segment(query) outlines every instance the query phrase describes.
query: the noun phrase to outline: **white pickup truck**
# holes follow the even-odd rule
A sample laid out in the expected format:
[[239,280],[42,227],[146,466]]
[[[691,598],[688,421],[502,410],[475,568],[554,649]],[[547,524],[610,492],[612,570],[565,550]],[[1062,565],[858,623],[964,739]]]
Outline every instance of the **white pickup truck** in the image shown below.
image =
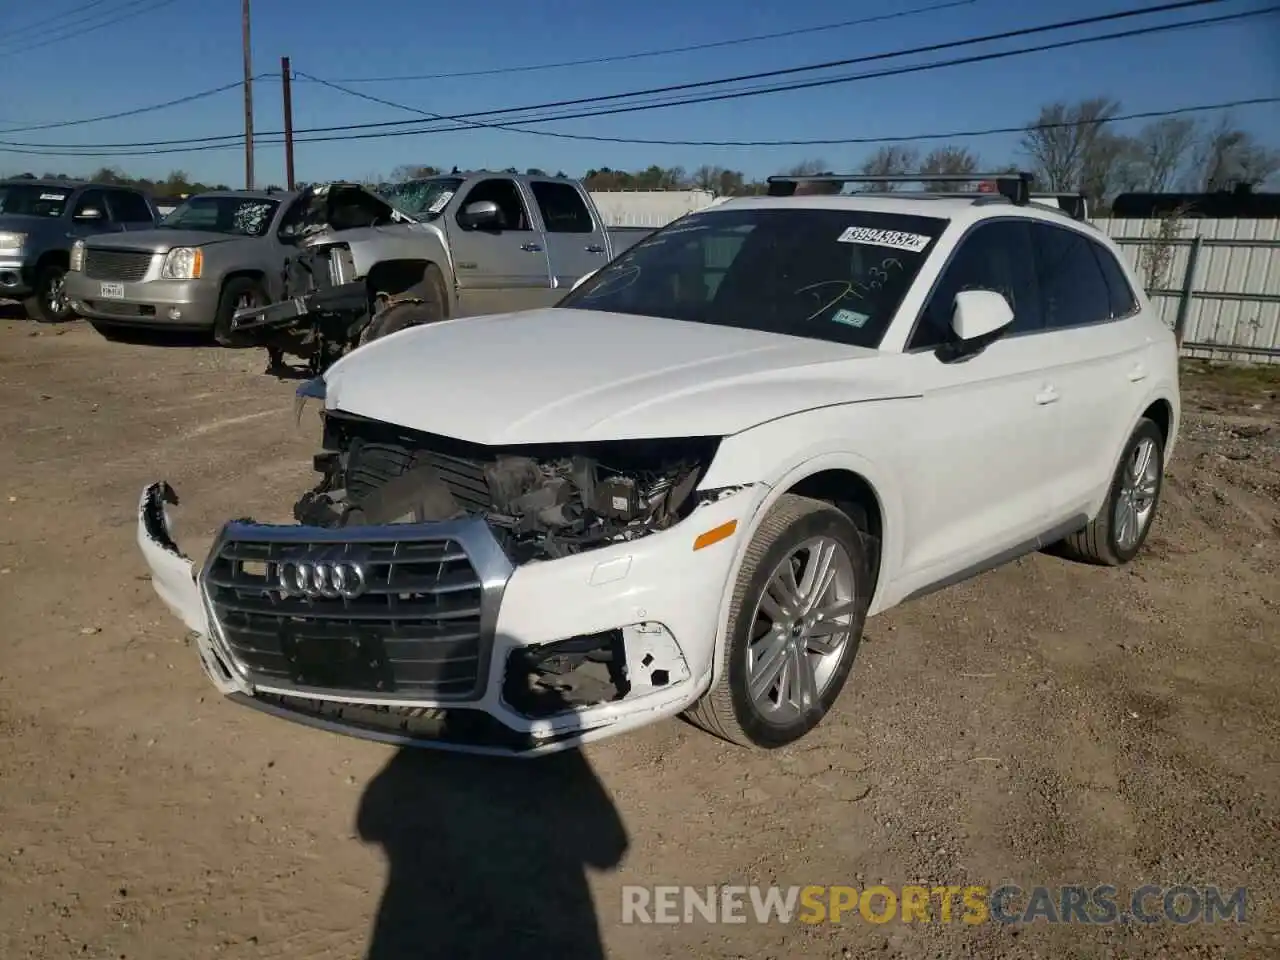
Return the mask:
[[525,756],[559,750],[680,714],[734,743],[770,749],[800,739],[830,710],[853,668],[866,618],[1050,544],[1098,565],[1123,565],[1139,553],[1152,523],[1181,418],[1176,343],[1113,242],[1092,226],[1029,200],[1029,177],[999,177],[999,194],[794,194],[800,180],[829,178],[775,178],[768,197],[742,198],[684,217],[629,249],[550,308],[452,320],[400,331],[357,349],[298,392],[323,402],[322,481],[295,505],[296,525],[229,521],[198,568],[175,544],[166,515],[174,492],[162,481],[142,491],[137,538],[160,596],[196,635],[206,675],[228,698],[279,716],[386,742]]

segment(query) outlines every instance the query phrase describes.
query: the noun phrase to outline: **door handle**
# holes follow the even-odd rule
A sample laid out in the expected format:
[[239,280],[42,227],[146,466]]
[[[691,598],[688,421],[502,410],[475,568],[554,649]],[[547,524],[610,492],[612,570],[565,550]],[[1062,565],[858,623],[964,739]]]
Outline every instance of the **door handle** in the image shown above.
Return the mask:
[[1056,402],[1060,398],[1055,387],[1051,385],[1046,385],[1042,390],[1035,395],[1035,400],[1037,404],[1044,405]]
[[542,246],[540,244],[529,242],[531,243],[525,243],[521,245],[521,250],[528,252],[538,252],[542,250]]
[[1128,372],[1128,379],[1132,382],[1138,382],[1146,378],[1147,374],[1145,367],[1141,364],[1137,364]]
[[586,252],[595,253],[604,253],[605,249],[602,245],[592,244],[584,248]]

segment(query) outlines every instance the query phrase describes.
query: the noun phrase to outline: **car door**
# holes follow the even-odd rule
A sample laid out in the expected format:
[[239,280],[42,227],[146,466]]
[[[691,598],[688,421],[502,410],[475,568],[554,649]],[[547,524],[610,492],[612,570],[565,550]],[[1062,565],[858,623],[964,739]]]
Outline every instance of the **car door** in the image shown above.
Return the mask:
[[[545,239],[530,215],[526,198],[514,179],[507,177],[490,177],[472,185],[458,203],[446,227],[453,257],[458,297],[458,316],[514,311],[549,305],[557,297],[551,286]],[[497,227],[471,228],[461,225],[460,215],[469,205],[481,201],[493,201],[503,213],[503,222]]]
[[1046,327],[1044,338],[1055,363],[1053,378],[1060,394],[1061,424],[1054,458],[1058,466],[1052,490],[1053,510],[1059,518],[1084,514],[1114,473],[1116,451],[1129,430],[1146,386],[1143,359],[1152,342],[1149,332],[1138,320],[1138,300],[1111,252],[1081,229],[1037,221],[1031,226]]
[[533,179],[529,184],[542,222],[546,243],[552,289],[568,291],[579,278],[600,268],[607,260],[608,247],[603,224],[597,223],[579,190],[571,184],[556,181]]
[[106,190],[99,188],[87,188],[76,198],[71,214],[71,221],[68,237],[72,239],[86,238],[98,234],[122,231],[123,225],[113,219],[111,210],[106,200]]
[[151,206],[143,195],[133,190],[113,189],[105,192],[111,220],[119,224],[121,229],[127,231],[134,231],[152,229],[156,222]]
[[[905,523],[901,583],[905,595],[956,579],[1036,540],[1050,525],[1049,487],[1054,483],[1049,455],[1055,450],[1059,411],[1047,376],[1041,312],[1027,224],[1022,218],[984,221],[963,237],[925,303],[902,359],[904,380],[922,395],[898,464],[903,502],[909,505]],[[972,289],[993,290],[1005,296],[1014,312],[1013,327],[984,350],[952,361],[938,347],[955,340],[950,327],[955,294]]]

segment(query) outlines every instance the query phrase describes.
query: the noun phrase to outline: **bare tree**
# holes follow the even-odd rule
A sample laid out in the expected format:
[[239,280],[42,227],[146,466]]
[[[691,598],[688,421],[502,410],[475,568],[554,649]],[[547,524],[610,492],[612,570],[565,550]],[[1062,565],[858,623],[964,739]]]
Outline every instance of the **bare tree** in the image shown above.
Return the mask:
[[[915,149],[896,145],[885,145],[877,149],[860,167],[860,173],[869,176],[908,176],[915,171],[919,163],[918,153]],[[891,192],[894,188],[894,184],[890,183],[869,184],[868,190],[874,192]]]
[[1132,139],[1132,151],[1124,189],[1160,193],[1169,191],[1187,164],[1196,143],[1197,133],[1196,123],[1191,119],[1170,117],[1145,125]]
[[[920,164],[918,172],[923,175],[965,175],[977,172],[980,165],[979,158],[967,148],[955,146],[944,146],[932,150]],[[970,189],[971,184],[960,182],[938,183],[930,188],[939,192],[958,192]]]
[[1090,192],[1109,187],[1115,165],[1123,155],[1121,139],[1108,133],[1104,125],[1119,113],[1120,103],[1109,98],[1095,97],[1072,104],[1057,101],[1042,108],[1037,119],[1022,138],[1021,147],[1031,160],[1038,182],[1051,191],[1086,190],[1095,201],[1103,194]]
[[820,159],[806,159],[794,165],[783,172],[783,176],[817,176],[830,171],[825,160]]
[[401,182],[435,176],[441,172],[438,168],[428,165],[404,164],[396,167],[391,171],[390,177],[392,182]]
[[1193,168],[1194,186],[1205,191],[1212,191],[1228,189],[1238,184],[1261,185],[1280,172],[1280,151],[1260,145],[1251,133],[1236,126],[1229,116],[1224,115],[1202,140],[1196,152]]

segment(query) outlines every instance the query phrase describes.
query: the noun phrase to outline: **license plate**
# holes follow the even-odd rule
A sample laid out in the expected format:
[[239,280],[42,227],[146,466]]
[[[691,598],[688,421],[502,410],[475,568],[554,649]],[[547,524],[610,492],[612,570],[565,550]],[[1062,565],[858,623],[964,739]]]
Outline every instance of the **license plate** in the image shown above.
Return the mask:
[[124,299],[124,287],[122,283],[100,283],[100,296],[105,299]]

